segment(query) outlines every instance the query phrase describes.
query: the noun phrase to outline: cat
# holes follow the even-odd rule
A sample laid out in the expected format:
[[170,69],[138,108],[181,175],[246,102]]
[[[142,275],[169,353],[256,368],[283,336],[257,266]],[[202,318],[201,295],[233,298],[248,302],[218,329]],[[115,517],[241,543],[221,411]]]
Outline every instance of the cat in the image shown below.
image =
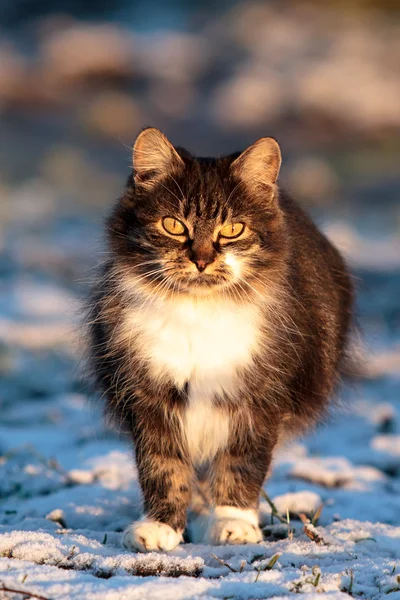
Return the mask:
[[201,534],[204,544],[251,544],[263,540],[258,520],[259,495],[278,442],[315,424],[325,411],[336,388],[347,353],[353,310],[353,286],[343,258],[303,211],[277,184],[282,152],[273,138],[261,138],[243,152],[220,158],[194,158],[185,148],[175,148],[159,130],[149,127],[140,133],[133,147],[133,169],[122,197],[118,200],[106,222],[108,257],[93,287],[86,318],[91,366],[99,389],[104,393],[107,411],[132,437],[144,506],[143,518],[129,526],[123,536],[123,546],[138,551],[171,550],[183,540],[190,502],[194,500],[198,476],[210,500],[209,513]]

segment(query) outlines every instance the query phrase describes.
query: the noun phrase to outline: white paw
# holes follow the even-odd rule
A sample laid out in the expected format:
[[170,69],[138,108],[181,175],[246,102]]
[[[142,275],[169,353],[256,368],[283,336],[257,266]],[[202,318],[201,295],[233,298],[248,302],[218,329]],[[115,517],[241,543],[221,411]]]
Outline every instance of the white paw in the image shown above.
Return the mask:
[[257,543],[262,541],[262,534],[258,524],[258,516],[256,511],[252,509],[242,509],[230,506],[216,506],[213,510],[205,536],[204,542],[212,545]]
[[234,544],[238,544],[257,543],[262,541],[262,535],[259,527],[241,519],[222,519],[212,522],[206,533],[206,542],[211,545]]
[[122,542],[125,547],[131,550],[138,550],[142,552],[159,551],[168,551],[174,549],[182,540],[182,534],[177,532],[170,526],[161,522],[146,520],[133,522],[125,531]]

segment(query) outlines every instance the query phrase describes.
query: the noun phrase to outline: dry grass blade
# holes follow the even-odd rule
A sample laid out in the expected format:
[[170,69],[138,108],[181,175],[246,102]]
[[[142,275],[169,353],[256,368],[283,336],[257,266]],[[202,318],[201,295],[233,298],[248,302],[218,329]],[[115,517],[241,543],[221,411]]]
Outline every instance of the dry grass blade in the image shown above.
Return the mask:
[[290,517],[289,510],[287,507],[287,512],[286,516],[288,528],[288,539],[291,540],[293,539],[294,533],[295,530],[291,528],[290,523]]
[[272,512],[271,513],[271,524],[273,521],[273,517],[275,517],[281,522],[287,524],[287,520],[279,514],[279,513],[275,505],[271,499],[266,492],[262,489],[261,490],[261,496],[266,500],[270,507]]
[[350,583],[348,591],[349,595],[352,595],[354,580],[354,575],[353,570],[350,570]]
[[282,555],[278,553],[271,558],[269,562],[263,570],[267,571],[268,570],[272,570],[280,556]]
[[328,543],[324,541],[322,537],[317,534],[319,533],[317,533],[311,529],[306,524],[304,527],[304,532],[307,536],[309,539],[313,541],[319,545],[329,545]]
[[73,545],[67,557],[67,561],[68,560],[72,559],[75,555],[76,551],[76,547],[77,546]]
[[344,593],[346,593],[350,596],[353,596],[353,590],[354,578],[354,574],[353,570],[350,570],[350,582],[348,588],[349,589],[341,588],[340,587],[340,591]]
[[215,555],[213,554],[210,555],[222,565],[228,568],[231,572],[236,573],[237,573],[237,570],[232,567],[226,562]]
[[260,567],[257,570],[257,574],[254,582],[257,582],[261,572],[263,571],[267,571],[272,570],[281,554],[278,553],[273,556],[267,564],[266,566]]
[[324,507],[324,505],[325,504],[321,503],[315,512],[311,514],[311,521],[312,525],[317,526],[319,520],[321,516],[322,511]]
[[313,583],[314,587],[317,587],[319,583],[321,575],[321,573],[318,573],[316,576],[315,581]]
[[303,513],[299,513],[299,517],[302,523],[305,525],[309,523],[310,523],[310,521],[308,517]]
[[18,594],[23,596],[26,598],[34,598],[38,600],[51,600],[51,599],[38,594],[37,594],[23,590],[21,590],[10,588],[6,586],[1,582],[0,583],[0,591],[14,594]]

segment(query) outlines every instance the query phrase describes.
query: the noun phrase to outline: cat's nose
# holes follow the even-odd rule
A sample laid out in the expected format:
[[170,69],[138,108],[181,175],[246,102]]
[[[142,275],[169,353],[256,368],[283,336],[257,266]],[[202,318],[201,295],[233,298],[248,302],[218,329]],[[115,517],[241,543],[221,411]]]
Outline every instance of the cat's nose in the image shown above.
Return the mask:
[[212,261],[208,261],[204,259],[197,259],[199,260],[194,260],[194,262],[199,272],[203,272],[206,268],[208,264]]
[[214,262],[215,258],[215,252],[211,244],[200,244],[195,241],[192,247],[189,252],[189,259],[195,264],[198,271],[202,272],[206,269],[208,265]]

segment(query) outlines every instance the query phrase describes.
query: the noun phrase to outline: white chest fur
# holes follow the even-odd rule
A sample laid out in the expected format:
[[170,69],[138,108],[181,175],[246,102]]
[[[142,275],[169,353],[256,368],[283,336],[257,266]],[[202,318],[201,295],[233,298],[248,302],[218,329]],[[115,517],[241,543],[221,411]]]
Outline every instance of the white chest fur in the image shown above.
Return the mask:
[[213,401],[216,394],[235,392],[238,369],[249,366],[259,344],[260,313],[255,305],[240,306],[229,300],[213,301],[193,298],[174,300],[155,300],[142,312],[131,309],[125,326],[134,338],[136,350],[149,363],[153,376],[160,380],[171,380],[179,389],[189,382],[189,402],[183,424],[192,456],[199,461],[213,454],[226,443],[229,433],[228,417],[225,411],[214,408]]

